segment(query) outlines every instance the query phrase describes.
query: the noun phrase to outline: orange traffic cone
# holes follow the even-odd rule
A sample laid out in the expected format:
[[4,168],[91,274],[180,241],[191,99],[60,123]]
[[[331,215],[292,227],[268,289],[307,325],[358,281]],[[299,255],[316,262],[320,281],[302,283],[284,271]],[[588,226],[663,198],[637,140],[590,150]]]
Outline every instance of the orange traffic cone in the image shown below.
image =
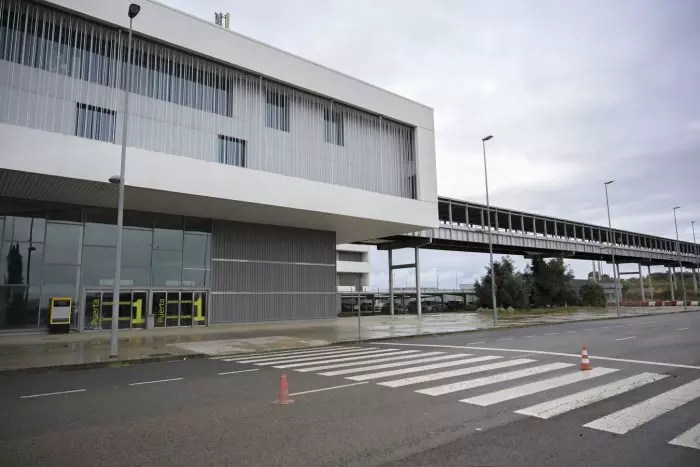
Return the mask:
[[288,385],[286,374],[283,373],[281,376],[279,394],[277,400],[274,401],[274,404],[284,405],[293,403],[294,401],[290,399],[289,400]]
[[582,359],[580,368],[582,371],[587,370],[592,370],[592,367],[588,357],[587,346],[583,344],[582,349]]

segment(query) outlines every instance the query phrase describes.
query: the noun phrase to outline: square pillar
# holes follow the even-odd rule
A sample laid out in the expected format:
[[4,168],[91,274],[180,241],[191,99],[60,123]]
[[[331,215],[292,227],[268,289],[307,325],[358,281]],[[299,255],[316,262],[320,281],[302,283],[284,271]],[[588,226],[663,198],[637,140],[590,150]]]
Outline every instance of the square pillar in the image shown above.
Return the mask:
[[653,287],[651,274],[650,265],[647,266],[648,270],[648,287],[650,291],[650,297],[653,302],[654,300],[654,289]]
[[420,286],[420,273],[419,252],[420,248],[415,246],[415,273],[416,281],[415,279],[416,287],[416,307],[418,319],[422,317],[421,289]]
[[638,264],[639,277],[641,292],[642,301],[646,301],[645,294],[644,284],[642,270],[641,264]]
[[389,288],[390,310],[390,316],[394,317],[394,284],[393,275],[394,277],[393,270],[393,250],[389,249],[388,252],[389,277]]

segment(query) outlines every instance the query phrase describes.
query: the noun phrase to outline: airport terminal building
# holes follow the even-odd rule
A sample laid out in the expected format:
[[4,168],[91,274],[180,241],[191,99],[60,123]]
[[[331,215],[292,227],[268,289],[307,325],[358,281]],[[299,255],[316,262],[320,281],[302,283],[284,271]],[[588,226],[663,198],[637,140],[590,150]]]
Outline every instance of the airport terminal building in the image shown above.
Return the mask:
[[0,0],[0,329],[35,329],[47,326],[49,299],[64,296],[72,299],[72,327],[76,330],[110,329],[113,296],[118,190],[108,179],[119,173],[127,73],[130,73],[125,199],[119,328],[190,326],[233,322],[325,318],[337,315],[338,301],[337,245],[431,228],[437,223],[437,199],[432,109],[150,0],[140,0],[141,11],[134,20],[133,59],[128,66],[128,0]]

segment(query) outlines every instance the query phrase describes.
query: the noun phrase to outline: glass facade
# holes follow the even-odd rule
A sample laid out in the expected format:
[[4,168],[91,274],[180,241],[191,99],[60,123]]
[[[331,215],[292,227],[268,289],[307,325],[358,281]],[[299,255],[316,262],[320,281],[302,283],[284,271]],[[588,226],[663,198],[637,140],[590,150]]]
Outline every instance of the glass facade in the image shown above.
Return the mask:
[[[116,210],[97,208],[57,208],[51,205],[39,205],[10,212],[0,212],[0,329],[43,327],[47,325],[49,300],[53,297],[72,297],[75,311],[79,309],[82,290],[109,290],[113,285],[116,250]],[[124,221],[121,287],[128,289],[200,290],[208,288],[211,281],[210,253],[212,221],[198,218],[125,211]],[[181,302],[192,304],[194,299],[189,296],[177,303],[179,308],[184,306]],[[134,303],[144,297],[134,295]]]
[[0,0],[0,122],[112,143],[120,143],[123,97],[127,69],[132,72],[128,145],[152,151],[237,166],[401,197],[415,198],[414,128],[410,126],[228,66],[140,37],[137,26],[133,44],[133,67],[126,66],[126,32],[27,0]]

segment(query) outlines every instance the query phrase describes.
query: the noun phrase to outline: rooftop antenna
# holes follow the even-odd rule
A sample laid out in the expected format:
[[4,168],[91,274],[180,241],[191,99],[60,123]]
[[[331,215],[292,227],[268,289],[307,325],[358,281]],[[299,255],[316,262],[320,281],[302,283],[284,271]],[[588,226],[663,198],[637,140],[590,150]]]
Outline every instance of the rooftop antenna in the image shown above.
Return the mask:
[[218,26],[225,27],[227,30],[230,29],[230,13],[216,12],[215,13],[215,22]]

